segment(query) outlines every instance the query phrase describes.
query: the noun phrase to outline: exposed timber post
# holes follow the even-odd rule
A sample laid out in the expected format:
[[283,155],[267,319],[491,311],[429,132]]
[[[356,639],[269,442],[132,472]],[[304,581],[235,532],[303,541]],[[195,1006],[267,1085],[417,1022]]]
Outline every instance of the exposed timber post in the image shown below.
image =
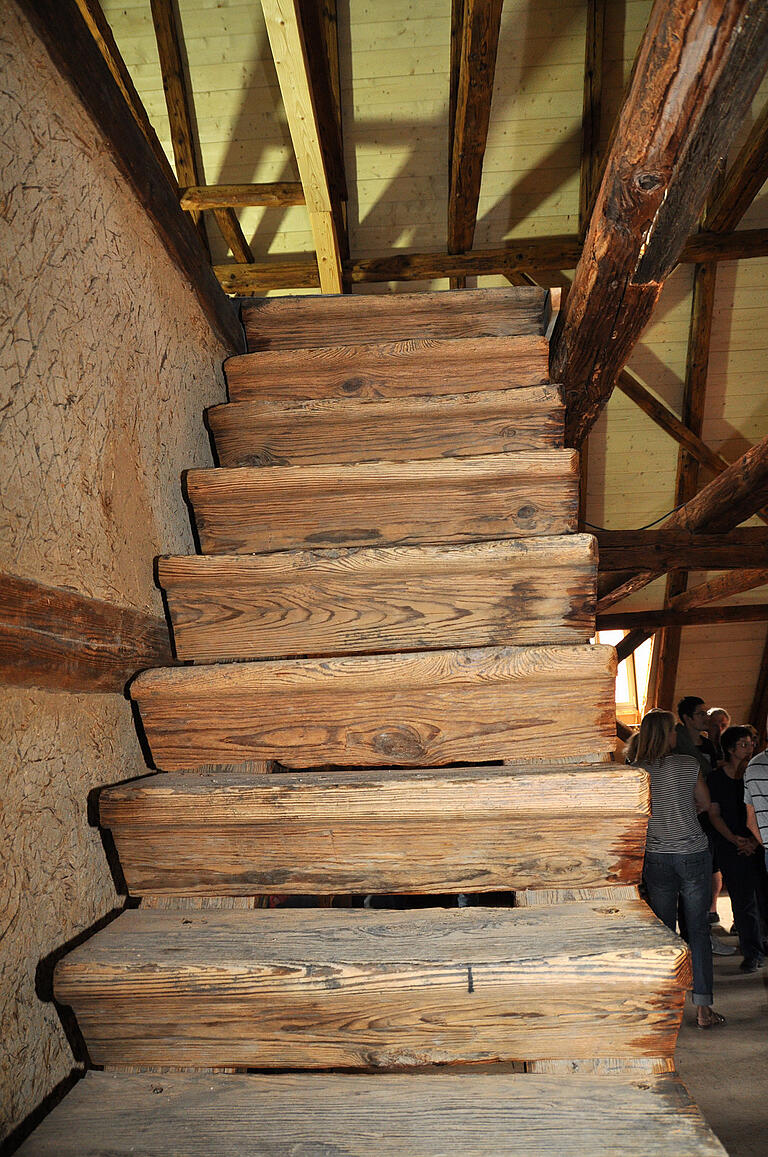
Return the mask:
[[686,240],[704,206],[706,195],[722,156],[747,110],[768,63],[768,5],[758,0],[656,0],[636,61],[629,92],[622,110],[571,291],[551,341],[552,379],[563,383],[567,405],[566,442],[579,446],[610,396],[619,373],[651,315],[664,282],[681,255]]

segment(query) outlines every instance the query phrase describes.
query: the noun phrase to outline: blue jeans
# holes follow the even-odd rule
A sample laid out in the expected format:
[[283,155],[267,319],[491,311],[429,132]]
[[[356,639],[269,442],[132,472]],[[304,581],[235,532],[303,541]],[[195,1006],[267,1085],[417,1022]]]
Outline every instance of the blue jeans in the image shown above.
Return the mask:
[[710,906],[711,892],[712,858],[709,850],[687,854],[646,851],[643,874],[650,907],[656,915],[670,930],[675,931],[678,901],[682,904],[692,962],[693,980],[692,1000],[695,1005],[708,1006],[713,1003],[713,970],[710,933],[707,915]]

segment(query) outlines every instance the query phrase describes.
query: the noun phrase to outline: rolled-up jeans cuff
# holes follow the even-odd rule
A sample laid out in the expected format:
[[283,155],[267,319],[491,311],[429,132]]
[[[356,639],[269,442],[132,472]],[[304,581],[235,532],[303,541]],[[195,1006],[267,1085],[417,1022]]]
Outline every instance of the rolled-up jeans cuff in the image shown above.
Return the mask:
[[696,1006],[711,1006],[713,1003],[713,993],[703,994],[693,992],[692,995],[692,1003]]

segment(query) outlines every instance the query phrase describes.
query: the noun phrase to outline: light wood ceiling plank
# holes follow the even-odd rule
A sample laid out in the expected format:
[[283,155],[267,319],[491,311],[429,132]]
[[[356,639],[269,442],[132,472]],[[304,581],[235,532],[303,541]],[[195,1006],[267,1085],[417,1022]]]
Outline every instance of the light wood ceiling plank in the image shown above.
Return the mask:
[[262,0],[262,7],[301,181],[303,187],[316,250],[320,284],[323,293],[342,293],[341,253],[333,213],[333,204],[326,165],[320,141],[320,129],[300,15],[299,0]]

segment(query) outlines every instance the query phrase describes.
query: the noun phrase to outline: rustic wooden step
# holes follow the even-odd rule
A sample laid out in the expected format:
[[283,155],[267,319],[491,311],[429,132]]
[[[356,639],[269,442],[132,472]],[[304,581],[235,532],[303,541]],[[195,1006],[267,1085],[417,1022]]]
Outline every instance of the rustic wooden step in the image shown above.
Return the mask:
[[305,1068],[419,1065],[441,1063],[602,1056],[672,1056],[691,970],[685,944],[658,921],[642,900],[623,903],[570,904],[527,909],[477,907],[410,911],[308,909],[183,912],[128,910],[57,964],[54,982],[55,999],[73,1008],[94,1064],[165,1064]]
[[157,768],[177,770],[208,764],[274,759],[291,768],[339,764],[351,766],[432,766],[463,762],[564,757],[574,763],[611,750],[615,742],[615,651],[611,646],[580,646],[446,650],[402,654],[256,662],[149,670],[140,674],[131,686]]
[[[230,401],[278,399],[288,400],[339,397],[395,398],[418,394],[438,395],[532,386],[549,382],[547,339],[540,335],[381,342],[363,342],[351,345],[328,345],[302,350],[268,350],[233,356],[224,363]],[[330,340],[335,340],[335,334],[326,334]]]
[[18,1152],[22,1157],[163,1157],[181,1151],[189,1157],[252,1157],[256,1153],[277,1157],[329,1153],[358,1157],[446,1157],[533,1157],[726,1157],[725,1149],[709,1129],[681,1082],[674,1076],[561,1077],[508,1074],[297,1074],[212,1076],[199,1074],[130,1075],[89,1071]]
[[436,397],[424,396],[382,400],[328,399],[292,402],[254,401],[222,404],[206,411],[221,467],[311,465],[460,457],[562,447],[564,409],[556,386],[537,386],[518,390],[501,390]]
[[[256,775],[188,772],[154,776],[107,788],[100,795],[101,824],[112,831],[129,891],[135,895],[158,894],[251,895],[275,890],[283,894],[440,893],[553,888],[592,888],[608,883],[640,881],[648,808],[648,775],[634,768],[591,764],[573,767],[476,767],[467,769]],[[576,824],[581,838],[572,838]]]
[[270,349],[298,349],[328,345],[329,339],[339,344],[416,339],[533,335],[544,334],[549,317],[549,295],[546,290],[530,287],[507,287],[502,289],[392,294],[362,294],[285,297],[256,300],[243,305],[241,314],[249,350]]
[[586,642],[594,633],[596,550],[592,536],[565,535],[442,546],[358,548],[251,556],[242,555],[169,557],[158,560],[159,580],[167,595],[178,658],[202,661],[472,646]]
[[261,553],[307,547],[457,542],[566,533],[576,529],[578,478],[578,455],[573,450],[545,450],[459,459],[335,466],[288,466],[262,470],[253,467],[189,470],[185,480],[203,553]]

